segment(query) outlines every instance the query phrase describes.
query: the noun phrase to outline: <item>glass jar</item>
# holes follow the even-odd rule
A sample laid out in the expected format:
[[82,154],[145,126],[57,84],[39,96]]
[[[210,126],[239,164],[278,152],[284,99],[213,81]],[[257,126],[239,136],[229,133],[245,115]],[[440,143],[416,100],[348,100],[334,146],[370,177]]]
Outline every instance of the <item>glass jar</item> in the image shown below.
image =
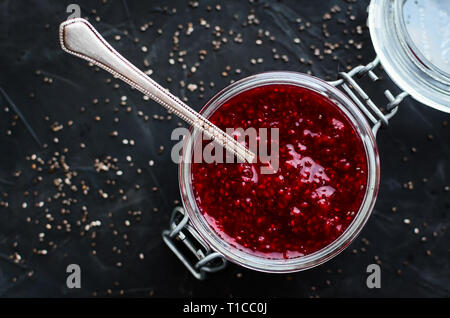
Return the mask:
[[208,118],[228,100],[247,90],[262,86],[276,84],[293,85],[309,89],[322,95],[329,99],[343,112],[353,125],[363,143],[368,165],[368,173],[366,190],[364,198],[359,210],[352,222],[344,232],[333,242],[319,251],[300,257],[284,259],[276,259],[266,258],[233,246],[223,240],[209,224],[201,213],[194,198],[192,180],[191,165],[195,142],[201,137],[201,132],[191,129],[191,138],[188,138],[184,146],[183,158],[180,164],[179,175],[179,180],[183,204],[193,226],[208,245],[227,259],[242,266],[259,271],[283,273],[304,270],[318,265],[332,258],[344,249],[358,234],[366,222],[371,213],[377,196],[380,174],[380,167],[377,146],[371,128],[363,114],[352,100],[335,87],[317,78],[300,73],[286,72],[269,72],[248,77],[230,85],[212,98],[199,113]]

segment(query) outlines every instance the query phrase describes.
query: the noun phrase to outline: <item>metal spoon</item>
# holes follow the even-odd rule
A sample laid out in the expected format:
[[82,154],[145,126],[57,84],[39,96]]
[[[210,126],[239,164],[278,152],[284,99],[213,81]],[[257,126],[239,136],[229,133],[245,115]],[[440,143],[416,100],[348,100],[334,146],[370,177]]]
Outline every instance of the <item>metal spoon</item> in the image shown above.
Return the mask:
[[230,152],[234,154],[240,159],[251,163],[255,157],[255,154],[220,129],[158,84],[118,53],[95,29],[87,20],[80,18],[76,18],[65,21],[61,24],[59,29],[60,43],[63,50],[71,54],[88,61],[104,69],[140,91],[175,114],[182,119],[196,128],[200,129],[206,135]]

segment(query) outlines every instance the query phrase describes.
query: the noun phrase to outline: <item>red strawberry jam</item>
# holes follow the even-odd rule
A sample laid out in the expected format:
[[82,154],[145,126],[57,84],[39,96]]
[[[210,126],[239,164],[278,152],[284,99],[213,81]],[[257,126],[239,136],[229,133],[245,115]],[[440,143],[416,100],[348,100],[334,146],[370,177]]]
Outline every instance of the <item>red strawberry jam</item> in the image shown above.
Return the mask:
[[330,244],[342,234],[356,216],[365,195],[368,165],[363,144],[353,125],[342,111],[327,98],[309,89],[286,84],[260,86],[245,91],[231,98],[210,117],[211,121],[223,130],[227,128],[279,128],[279,170],[274,174],[261,174],[260,163],[251,164],[243,163],[192,163],[192,183],[197,206],[207,221],[219,236],[235,247],[266,258],[292,258],[307,255],[319,250]]

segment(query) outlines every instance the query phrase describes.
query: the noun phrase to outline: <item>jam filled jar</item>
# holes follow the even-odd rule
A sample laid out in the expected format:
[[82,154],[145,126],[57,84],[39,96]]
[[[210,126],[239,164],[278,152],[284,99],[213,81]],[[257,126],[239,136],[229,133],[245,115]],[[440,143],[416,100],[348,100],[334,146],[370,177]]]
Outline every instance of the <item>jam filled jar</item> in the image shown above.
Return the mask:
[[[450,113],[450,2],[435,0],[372,0],[369,7],[368,26],[377,56],[373,62],[339,74],[339,80],[327,82],[309,75],[291,72],[268,72],[243,79],[222,90],[205,105],[201,113],[220,128],[277,127],[279,131],[279,166],[276,174],[261,174],[258,163],[209,163],[192,163],[193,152],[201,137],[199,131],[191,130],[191,137],[186,140],[179,169],[179,180],[183,207],[176,208],[172,215],[171,228],[163,233],[163,239],[195,277],[203,279],[206,273],[222,269],[228,260],[248,268],[264,272],[281,273],[305,270],[325,262],[339,253],[354,240],[369,218],[377,196],[380,174],[379,158],[375,137],[380,127],[387,126],[401,102],[407,95],[426,105]],[[357,82],[364,80],[375,82],[378,78],[375,71],[380,63],[402,92],[396,96],[387,90],[384,111],[374,103]],[[184,252],[176,241],[184,243]]]
[[210,247],[234,262],[256,270],[274,272],[287,272],[306,269],[324,262],[344,249],[359,232],[367,220],[374,204],[379,184],[379,163],[376,142],[370,126],[355,104],[337,88],[317,78],[303,74],[290,72],[269,72],[249,77],[235,83],[220,92],[207,103],[200,113],[221,128],[256,128],[275,127],[279,129],[279,166],[276,173],[263,174],[258,163],[195,163],[192,158],[196,142],[200,140],[200,132],[193,131],[184,148],[183,159],[180,165],[180,183],[182,196],[186,211],[194,227]]

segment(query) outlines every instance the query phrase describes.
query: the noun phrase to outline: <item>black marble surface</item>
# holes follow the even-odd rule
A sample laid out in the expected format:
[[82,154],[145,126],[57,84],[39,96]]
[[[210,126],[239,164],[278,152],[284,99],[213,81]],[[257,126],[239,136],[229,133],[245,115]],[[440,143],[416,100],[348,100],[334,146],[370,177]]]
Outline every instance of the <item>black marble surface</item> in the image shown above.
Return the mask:
[[[5,297],[119,295],[165,297],[203,296],[376,297],[450,297],[449,253],[450,171],[450,128],[446,126],[450,115],[429,108],[408,97],[387,130],[380,131],[378,138],[382,172],[379,196],[371,218],[359,237],[341,254],[324,265],[305,272],[286,275],[273,275],[251,271],[231,264],[225,271],[211,275],[203,282],[195,280],[162,242],[161,231],[167,227],[170,213],[179,198],[177,167],[170,159],[170,133],[181,122],[176,117],[168,119],[166,111],[152,101],[144,101],[141,95],[121,82],[62,51],[58,42],[58,24],[67,17],[66,6],[73,1],[21,1],[1,0],[0,7],[0,147],[0,295]],[[375,57],[366,23],[368,1],[200,1],[197,8],[194,1],[109,1],[79,1],[83,17],[88,17],[112,45],[143,70],[154,70],[151,76],[198,110],[216,92],[234,80],[267,70],[309,71],[320,78],[335,79],[337,72],[351,66],[369,62]],[[375,290],[367,289],[365,282],[367,265],[379,261],[382,271],[382,288]],[[80,264],[82,271],[82,289],[69,291],[66,286],[66,266],[72,263]],[[179,37],[179,51],[187,50],[182,62],[168,63],[178,25],[183,25]],[[367,89],[376,101],[383,101],[382,91],[396,88],[386,79]],[[340,47],[322,60],[314,54],[317,47],[323,55],[324,42],[340,43]],[[96,171],[95,159],[112,164],[108,171]],[[337,4],[341,10],[329,20],[323,15]],[[180,86],[180,81],[199,85],[194,92]],[[215,52],[212,42],[227,38]],[[225,31],[218,37],[213,33],[216,25]],[[243,43],[235,43],[236,33],[242,33]],[[199,59],[199,50],[208,50],[203,61]],[[327,23],[328,38],[324,37],[322,23]],[[152,25],[143,33],[140,27],[151,21]],[[258,32],[262,32],[262,45],[257,45]],[[263,58],[263,63],[252,64],[251,59]],[[189,71],[196,62],[200,62],[195,73]],[[200,80],[204,82],[204,92],[200,92]],[[274,59],[273,47],[281,57]],[[126,105],[121,105],[123,96],[127,96]],[[190,22],[194,30],[187,36]],[[300,63],[300,57],[313,64]],[[200,24],[203,18],[210,27]],[[222,75],[229,65],[228,76]],[[109,136],[116,130],[119,136]]]

